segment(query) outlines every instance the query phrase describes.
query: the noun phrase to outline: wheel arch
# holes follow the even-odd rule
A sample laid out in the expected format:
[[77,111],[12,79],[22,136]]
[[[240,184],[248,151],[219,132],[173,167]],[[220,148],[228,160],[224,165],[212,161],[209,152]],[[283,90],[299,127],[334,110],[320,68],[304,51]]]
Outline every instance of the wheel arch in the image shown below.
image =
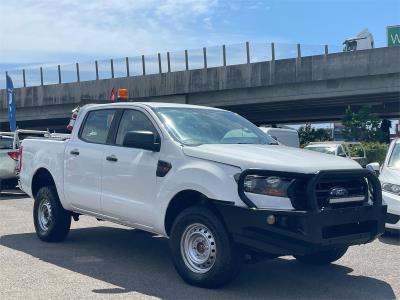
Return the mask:
[[31,188],[32,192],[32,196],[35,197],[37,193],[40,189],[41,188],[45,186],[54,186],[57,192],[57,187],[53,176],[48,169],[44,168],[39,168],[35,173],[33,177],[32,178]]
[[224,221],[218,210],[216,208],[214,204],[216,200],[208,198],[205,194],[194,189],[187,189],[179,192],[171,199],[167,207],[164,219],[164,226],[166,234],[169,236],[173,224],[177,216],[185,209],[192,206],[197,205],[201,205],[206,207],[212,210],[220,219],[224,224]]

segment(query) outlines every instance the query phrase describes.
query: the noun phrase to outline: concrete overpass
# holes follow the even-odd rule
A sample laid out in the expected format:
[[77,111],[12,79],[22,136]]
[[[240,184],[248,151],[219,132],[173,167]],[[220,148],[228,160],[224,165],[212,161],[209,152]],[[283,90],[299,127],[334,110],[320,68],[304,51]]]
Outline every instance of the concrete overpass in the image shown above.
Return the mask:
[[[107,102],[112,88],[128,88],[130,101],[154,101],[187,103],[225,108],[239,113],[256,123],[270,123],[316,121],[331,121],[341,119],[345,110],[349,105],[355,108],[365,105],[371,106],[374,112],[381,117],[400,118],[400,47],[388,47],[344,53],[338,53],[236,65],[139,76],[30,87],[15,89],[17,102],[17,118],[19,127],[49,127],[64,126],[74,107],[88,103],[99,102]],[[0,90],[1,123],[3,128],[7,127],[6,90]]]

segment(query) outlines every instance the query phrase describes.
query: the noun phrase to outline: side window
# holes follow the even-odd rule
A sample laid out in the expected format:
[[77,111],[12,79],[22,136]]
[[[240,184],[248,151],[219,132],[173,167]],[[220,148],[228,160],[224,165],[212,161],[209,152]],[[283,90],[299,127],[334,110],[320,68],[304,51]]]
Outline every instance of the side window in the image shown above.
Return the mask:
[[13,147],[13,141],[12,137],[2,136],[0,136],[0,149],[12,149]]
[[98,110],[89,112],[80,134],[80,138],[85,141],[92,143],[105,144],[107,140],[108,134],[115,114],[115,110]]
[[337,153],[339,153],[336,155],[341,156],[345,157],[346,155],[346,154],[342,146],[339,146],[338,151]]
[[116,139],[116,145],[122,146],[124,138],[127,132],[134,131],[150,131],[157,135],[158,133],[154,126],[147,116],[143,112],[135,110],[125,110],[120,122]]

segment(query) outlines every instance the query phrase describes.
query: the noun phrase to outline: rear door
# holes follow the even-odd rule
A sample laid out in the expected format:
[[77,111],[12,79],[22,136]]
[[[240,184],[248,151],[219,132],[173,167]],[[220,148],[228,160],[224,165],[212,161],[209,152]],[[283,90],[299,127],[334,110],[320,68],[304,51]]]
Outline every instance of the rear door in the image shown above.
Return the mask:
[[159,152],[154,152],[147,150],[123,147],[123,140],[127,132],[132,131],[150,131],[160,137],[160,132],[156,129],[156,125],[152,122],[151,118],[144,110],[136,109],[126,109],[123,113],[116,134],[114,146],[107,146],[102,159],[103,170],[102,181],[102,193],[101,202],[104,214],[121,222],[144,228],[151,227],[154,211],[154,200],[157,192],[156,181],[156,171],[159,158]]
[[88,112],[82,124],[77,138],[71,139],[66,146],[65,161],[64,186],[64,191],[66,199],[71,203],[74,208],[98,214],[101,213],[100,199],[101,191],[102,158],[107,144],[109,140],[111,126],[117,111],[114,109],[103,109],[101,110],[93,110]]

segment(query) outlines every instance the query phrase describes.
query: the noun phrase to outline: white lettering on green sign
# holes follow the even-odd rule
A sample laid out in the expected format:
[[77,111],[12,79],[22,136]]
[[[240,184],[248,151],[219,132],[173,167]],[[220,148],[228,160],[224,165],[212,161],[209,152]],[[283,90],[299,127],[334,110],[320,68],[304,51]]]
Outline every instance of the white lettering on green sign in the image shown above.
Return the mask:
[[400,44],[400,26],[390,26],[388,27],[387,28],[387,42],[388,46],[399,46]]

